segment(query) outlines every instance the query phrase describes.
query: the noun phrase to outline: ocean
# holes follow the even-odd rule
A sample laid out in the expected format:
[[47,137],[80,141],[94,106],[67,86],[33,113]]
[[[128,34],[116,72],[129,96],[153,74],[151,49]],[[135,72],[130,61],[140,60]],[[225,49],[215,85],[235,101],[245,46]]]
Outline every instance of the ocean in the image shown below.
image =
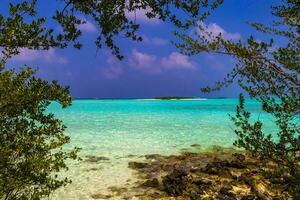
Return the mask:
[[[234,133],[234,126],[228,115],[235,114],[235,109],[239,99],[201,99],[199,100],[73,100],[72,106],[63,109],[56,103],[51,104],[47,112],[55,113],[56,117],[62,120],[67,127],[66,132],[71,138],[71,143],[65,146],[66,150],[75,146],[82,148],[80,155],[83,159],[82,161],[69,163],[69,171],[61,174],[66,175],[73,180],[72,184],[60,189],[52,195],[50,199],[92,199],[93,194],[99,193],[104,194],[109,194],[108,187],[121,187],[133,185],[136,179],[133,171],[128,168],[128,161],[140,161],[144,159],[143,155],[152,154],[162,154],[166,155],[177,154],[183,151],[204,151],[216,146],[226,147],[230,148],[236,137]],[[260,104],[252,100],[246,100],[247,109],[253,113],[252,120],[260,120],[265,123],[263,127],[268,133],[275,134],[276,129],[272,117],[261,112]],[[86,162],[85,160],[86,156],[103,156],[110,159],[96,163]]]

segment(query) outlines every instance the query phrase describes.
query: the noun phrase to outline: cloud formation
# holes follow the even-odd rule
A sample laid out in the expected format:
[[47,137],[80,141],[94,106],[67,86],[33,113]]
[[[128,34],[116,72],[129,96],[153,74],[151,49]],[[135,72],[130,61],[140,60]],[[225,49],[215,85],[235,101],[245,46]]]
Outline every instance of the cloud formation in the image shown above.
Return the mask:
[[138,70],[144,71],[152,74],[156,74],[160,73],[165,70],[180,69],[191,70],[195,70],[196,68],[196,64],[190,60],[188,56],[175,52],[170,53],[168,56],[164,57],[157,57],[157,56],[141,52],[133,48],[131,57],[129,59],[129,65],[134,68]]
[[21,61],[25,62],[36,61],[42,61],[50,63],[65,64],[69,63],[69,60],[66,58],[61,56],[56,53],[55,49],[52,48],[48,50],[32,50],[24,48],[23,48],[21,49],[20,50],[20,54],[12,58],[13,61]]
[[133,21],[135,21],[141,23],[153,25],[156,25],[161,23],[161,20],[157,18],[148,18],[146,14],[151,11],[149,8],[145,8],[147,9],[142,9],[136,10],[134,13],[133,11],[131,12],[128,11],[126,14],[127,17]]
[[188,56],[181,54],[177,52],[172,52],[169,56],[165,57],[164,56],[161,60],[162,67],[163,66],[167,69],[176,69],[174,68],[181,69],[196,69],[196,64],[191,61],[190,60]]
[[[198,25],[202,27],[203,27],[205,31],[206,32],[204,32],[198,28],[197,28],[196,32],[200,35],[207,37],[207,39],[212,39],[221,34],[224,39],[227,40],[231,40],[235,41],[240,39],[241,37],[240,33],[232,33],[228,32],[220,26],[219,25],[215,23],[211,23],[207,25],[206,25],[203,23],[202,23]],[[210,33],[211,33],[211,37],[207,34]]]

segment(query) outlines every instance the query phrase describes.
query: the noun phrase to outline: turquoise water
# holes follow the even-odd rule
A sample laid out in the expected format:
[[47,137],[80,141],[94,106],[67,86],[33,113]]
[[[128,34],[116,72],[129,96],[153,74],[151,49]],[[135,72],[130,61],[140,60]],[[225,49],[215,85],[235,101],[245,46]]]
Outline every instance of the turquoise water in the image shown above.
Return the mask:
[[[140,160],[142,155],[158,153],[161,154],[171,154],[178,153],[183,149],[193,150],[191,144],[199,144],[202,150],[210,147],[216,145],[227,147],[231,147],[235,137],[233,130],[234,126],[229,119],[228,114],[234,114],[238,99],[210,99],[208,100],[176,100],[168,101],[146,100],[74,100],[72,106],[66,109],[62,109],[56,103],[50,106],[49,111],[64,121],[67,127],[66,134],[71,136],[72,142],[67,147],[77,146],[82,148],[81,155],[84,159],[85,155],[107,156],[111,161],[98,164],[93,164],[84,162],[78,163],[71,163],[70,171],[66,173],[74,179],[73,184],[59,191],[52,199],[89,199],[90,195],[99,191],[103,191],[110,186],[129,184],[135,180],[134,175],[127,168],[128,161],[132,160]],[[253,113],[253,119],[259,119],[265,122],[264,129],[274,133],[275,129],[272,120],[268,115],[261,114],[260,107],[258,103],[254,101],[247,101],[247,109]],[[99,171],[90,171],[86,169],[100,167]]]

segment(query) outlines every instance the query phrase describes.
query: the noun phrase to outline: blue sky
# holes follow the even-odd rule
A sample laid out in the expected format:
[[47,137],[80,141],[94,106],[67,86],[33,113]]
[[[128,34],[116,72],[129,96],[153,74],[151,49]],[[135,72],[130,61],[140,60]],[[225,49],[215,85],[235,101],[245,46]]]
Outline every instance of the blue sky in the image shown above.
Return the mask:
[[[222,91],[209,94],[202,94],[199,89],[204,86],[211,85],[216,81],[222,79],[235,63],[232,58],[206,54],[189,57],[183,55],[169,42],[176,39],[172,34],[174,28],[170,23],[146,19],[142,12],[138,12],[137,19],[141,25],[139,34],[145,37],[142,44],[119,38],[116,43],[121,47],[121,52],[125,57],[124,61],[119,61],[111,55],[109,49],[102,49],[97,52],[94,42],[99,30],[91,20],[87,19],[87,23],[79,28],[84,32],[80,40],[84,45],[81,51],[72,48],[62,49],[52,49],[48,51],[35,51],[25,50],[11,61],[11,65],[18,66],[25,64],[39,68],[38,76],[48,80],[58,80],[61,84],[70,86],[72,96],[76,98],[149,98],[157,96],[181,96],[214,97],[237,97],[240,92],[236,84]],[[254,31],[246,22],[251,21],[269,23],[273,20],[270,11],[270,3],[275,1],[267,0],[256,1],[252,0],[225,0],[223,4],[210,16],[206,22],[208,29],[214,32],[222,32],[225,38],[236,40],[246,38],[250,35],[254,35],[257,39],[264,40],[265,36]],[[56,2],[41,1],[39,5],[39,12],[48,16],[51,14],[51,10],[60,5]]]

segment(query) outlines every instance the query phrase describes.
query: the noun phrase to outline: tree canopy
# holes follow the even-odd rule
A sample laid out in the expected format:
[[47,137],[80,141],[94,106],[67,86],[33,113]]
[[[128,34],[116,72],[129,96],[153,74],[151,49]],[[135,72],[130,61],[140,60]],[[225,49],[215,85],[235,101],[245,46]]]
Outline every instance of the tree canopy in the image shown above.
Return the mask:
[[[82,45],[79,40],[82,33],[78,25],[86,23],[86,18],[91,18],[99,30],[99,34],[95,41],[96,46],[99,48],[105,46],[109,47],[114,55],[121,59],[123,58],[118,47],[114,42],[115,37],[125,37],[135,41],[141,41],[142,37],[138,35],[139,25],[135,18],[130,18],[127,14],[137,12],[144,9],[147,18],[156,18],[163,21],[168,21],[172,23],[177,27],[181,29],[186,29],[197,20],[202,20],[208,16],[212,10],[222,3],[222,0],[126,0],[102,0],[98,1],[90,0],[59,0],[61,7],[56,9],[50,19],[37,11],[38,0],[23,0],[17,3],[9,3],[9,15],[0,14],[0,47],[4,47],[3,54],[17,54],[20,48],[39,49],[46,50],[52,47],[63,48],[67,47],[71,42],[75,48],[80,49]],[[56,31],[51,27],[47,26],[47,23],[51,18],[61,27],[61,31]],[[184,13],[183,17],[178,14],[178,12]]]
[[213,54],[226,55],[235,58],[236,63],[231,72],[227,75],[223,81],[217,82],[215,87],[207,87],[202,89],[203,92],[210,92],[222,89],[236,81],[240,86],[250,97],[255,99],[262,103],[262,110],[272,115],[278,128],[277,134],[263,131],[263,123],[259,120],[253,123],[250,119],[251,113],[245,109],[243,94],[240,97],[240,103],[237,107],[236,116],[230,116],[236,126],[235,132],[239,138],[234,145],[244,148],[254,156],[263,160],[274,161],[277,166],[272,174],[278,180],[282,180],[286,181],[287,187],[295,197],[299,198],[300,192],[299,187],[293,187],[299,184],[300,171],[299,167],[300,157],[300,128],[299,124],[300,114],[300,36],[300,3],[296,0],[282,0],[277,4],[273,4],[270,11],[276,20],[271,24],[265,24],[254,22],[248,24],[258,31],[267,34],[272,38],[268,41],[262,41],[258,38],[251,36],[238,41],[226,40],[221,33],[217,35],[207,31],[205,23],[198,23],[196,32],[194,36],[177,33],[183,42],[176,45],[186,54],[193,55],[204,52]]
[[[45,112],[50,103],[55,101],[61,104],[63,108],[71,104],[71,99],[68,88],[60,86],[56,81],[50,83],[34,76],[35,72],[28,66],[15,70],[6,68],[7,60],[13,56],[18,55],[22,49],[47,50],[51,48],[65,48],[72,44],[75,48],[80,49],[82,45],[79,40],[82,33],[78,25],[86,23],[85,18],[91,18],[99,30],[99,34],[95,41],[96,47],[101,48],[106,45],[118,59],[123,59],[120,50],[114,41],[115,37],[125,37],[135,41],[143,40],[137,33],[139,26],[135,19],[128,18],[128,13],[134,13],[140,10],[145,10],[147,18],[157,18],[163,21],[169,21],[181,29],[187,29],[194,21],[208,16],[210,11],[216,8],[223,1],[193,0],[186,0],[182,1],[176,0],[101,0],[97,1],[91,0],[59,0],[61,7],[56,9],[50,17],[38,12],[37,7],[39,0],[22,0],[8,4],[7,13],[0,13],[0,48],[2,52],[0,64],[0,166],[0,196],[4,199],[40,199],[51,194],[56,189],[70,182],[68,178],[58,176],[58,172],[68,169],[66,163],[66,159],[77,159],[78,148],[68,151],[63,148],[65,144],[69,142],[70,138],[64,134],[65,127],[62,121]],[[58,23],[62,29],[56,30],[48,24],[50,19]],[[186,19],[177,16],[177,11],[185,13]]]

